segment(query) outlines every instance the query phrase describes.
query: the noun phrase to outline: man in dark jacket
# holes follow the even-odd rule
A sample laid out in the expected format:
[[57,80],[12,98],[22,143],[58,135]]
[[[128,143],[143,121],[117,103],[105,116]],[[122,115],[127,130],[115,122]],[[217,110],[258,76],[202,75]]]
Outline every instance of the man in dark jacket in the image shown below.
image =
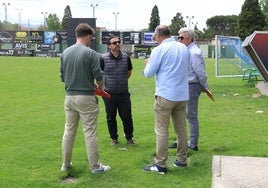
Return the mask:
[[124,129],[125,137],[127,140],[127,144],[134,145],[133,136],[133,122],[132,118],[131,105],[130,94],[128,90],[128,79],[131,75],[132,68],[132,64],[129,56],[120,50],[120,41],[119,37],[115,36],[110,36],[107,41],[107,44],[109,51],[108,53],[102,54],[100,59],[101,69],[103,70],[104,82],[104,90],[110,94],[112,98],[103,98],[106,110],[106,115],[109,133],[112,140],[111,145],[115,145],[118,144],[118,133],[116,117],[118,111],[120,117],[122,121]]

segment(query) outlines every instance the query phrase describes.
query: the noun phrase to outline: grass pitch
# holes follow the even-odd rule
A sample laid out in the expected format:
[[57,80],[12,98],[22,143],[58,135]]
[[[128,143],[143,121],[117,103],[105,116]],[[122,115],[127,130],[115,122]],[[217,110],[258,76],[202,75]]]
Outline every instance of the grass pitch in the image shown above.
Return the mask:
[[[267,127],[268,117],[267,96],[261,96],[257,98],[251,96],[260,92],[254,87],[250,87],[239,78],[215,78],[215,68],[213,59],[206,59],[206,65],[209,77],[209,86],[215,97],[215,102],[211,101],[205,94],[201,94],[199,106],[200,132],[199,152],[189,151],[188,167],[184,169],[176,169],[172,167],[172,163],[175,158],[175,150],[169,149],[168,168],[168,173],[164,175],[143,172],[142,167],[152,163],[155,152],[154,117],[153,113],[154,91],[154,80],[143,77],[141,73],[144,66],[143,60],[132,59],[134,68],[129,85],[131,94],[134,125],[134,138],[137,144],[134,148],[127,145],[123,135],[122,124],[118,120],[119,137],[120,145],[111,147],[105,117],[105,112],[102,99],[99,100],[100,110],[98,131],[100,158],[100,162],[112,166],[111,171],[103,174],[92,174],[88,165],[82,131],[80,125],[77,135],[73,153],[73,167],[69,173],[60,171],[61,163],[61,140],[64,128],[65,118],[63,108],[65,92],[59,76],[59,58],[9,57],[0,56],[0,63],[0,131],[0,187],[90,187],[115,187],[119,188],[150,187],[195,187],[204,188],[211,187],[212,175],[212,155],[222,155],[268,157],[268,125]],[[170,127],[170,144],[175,138],[171,125]],[[62,181],[67,177],[74,177],[75,181],[70,183]],[[254,113],[257,111],[264,111],[264,113]]]

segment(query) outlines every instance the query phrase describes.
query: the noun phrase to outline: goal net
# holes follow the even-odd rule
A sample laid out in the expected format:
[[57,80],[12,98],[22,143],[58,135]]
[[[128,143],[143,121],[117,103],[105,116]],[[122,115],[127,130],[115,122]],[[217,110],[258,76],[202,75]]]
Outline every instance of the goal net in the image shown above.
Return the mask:
[[246,50],[242,45],[242,41],[239,37],[227,36],[216,35],[215,40],[215,59],[216,77],[241,77],[246,69],[255,68],[255,66],[253,62],[249,56]]

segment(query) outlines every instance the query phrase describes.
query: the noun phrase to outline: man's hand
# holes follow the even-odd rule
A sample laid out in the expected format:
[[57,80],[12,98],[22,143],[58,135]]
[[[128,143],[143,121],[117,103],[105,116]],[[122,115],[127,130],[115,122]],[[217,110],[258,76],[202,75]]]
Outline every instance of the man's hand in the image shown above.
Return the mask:
[[103,81],[102,80],[100,81],[96,81],[97,83],[96,87],[100,89],[103,89]]
[[149,58],[146,58],[144,63],[146,66],[149,60]]

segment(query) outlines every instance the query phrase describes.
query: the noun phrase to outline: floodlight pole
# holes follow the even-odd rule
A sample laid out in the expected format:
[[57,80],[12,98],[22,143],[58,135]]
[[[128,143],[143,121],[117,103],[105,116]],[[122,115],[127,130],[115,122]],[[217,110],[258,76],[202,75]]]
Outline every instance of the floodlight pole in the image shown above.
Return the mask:
[[189,23],[188,27],[191,28],[191,22],[192,24],[191,20],[192,18],[193,20],[194,16],[186,16],[187,20],[188,18]]
[[43,22],[44,28],[45,30],[46,23],[45,25],[46,21],[46,16],[47,12],[41,12],[42,15],[43,13],[44,19],[44,24]]
[[198,24],[198,22],[192,22],[194,25],[194,29],[196,29]]
[[23,9],[17,9],[18,13],[18,30],[21,30],[21,16]]
[[94,5],[94,4],[89,5],[93,8],[93,18],[95,18],[95,7],[97,7],[99,5],[97,4]]
[[117,31],[117,14],[118,16],[119,12],[113,12],[113,13],[115,16],[115,31]]
[[4,3],[1,5],[5,6],[5,20],[6,30],[7,28],[7,6],[11,4],[9,3]]

